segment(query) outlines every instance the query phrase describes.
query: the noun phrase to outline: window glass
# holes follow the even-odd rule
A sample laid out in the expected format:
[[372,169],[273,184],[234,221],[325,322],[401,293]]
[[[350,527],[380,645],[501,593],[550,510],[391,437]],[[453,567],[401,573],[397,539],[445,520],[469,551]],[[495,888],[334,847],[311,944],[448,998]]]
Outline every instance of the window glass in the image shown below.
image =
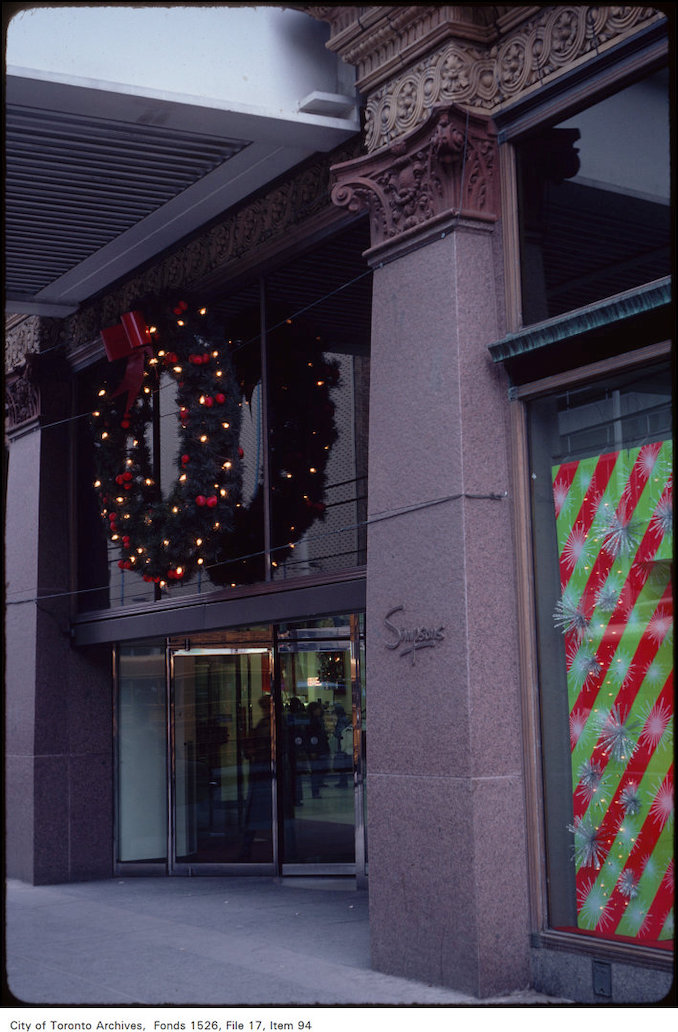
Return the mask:
[[[271,517],[272,577],[277,580],[339,570],[365,563],[366,534],[365,529],[367,483],[367,399],[369,388],[369,356],[352,352],[340,341],[327,340],[315,330],[313,322],[296,321],[285,323],[270,335],[269,359],[271,470]],[[291,368],[289,354],[298,354],[298,361]]]
[[[78,596],[81,610],[134,605],[266,581],[331,572],[366,563],[367,446],[371,280],[360,256],[367,244],[367,227],[361,223],[323,243],[289,265],[228,295],[214,290],[174,306],[147,299],[152,322],[156,306],[171,325],[158,321],[129,417],[117,385],[125,384],[140,353],[100,362],[80,378],[80,408],[95,414],[80,423],[77,502]],[[171,330],[176,325],[200,325],[179,345]],[[202,468],[214,469],[205,489]]]
[[541,708],[550,921],[552,927],[668,949],[673,939],[673,770],[672,427],[669,369],[660,367],[534,400],[529,407]]
[[532,324],[669,275],[671,235],[668,80],[667,72],[659,72],[521,143],[517,148],[521,239],[521,258],[524,324]]

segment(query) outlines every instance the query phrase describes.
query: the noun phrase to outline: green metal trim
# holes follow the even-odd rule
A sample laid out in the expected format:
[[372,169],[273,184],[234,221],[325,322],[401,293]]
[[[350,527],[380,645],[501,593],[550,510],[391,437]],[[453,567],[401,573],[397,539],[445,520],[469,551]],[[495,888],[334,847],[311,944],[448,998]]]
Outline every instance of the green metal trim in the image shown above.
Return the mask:
[[560,343],[668,305],[671,301],[671,276],[634,289],[539,323],[504,338],[488,346],[493,362],[499,363],[554,344]]

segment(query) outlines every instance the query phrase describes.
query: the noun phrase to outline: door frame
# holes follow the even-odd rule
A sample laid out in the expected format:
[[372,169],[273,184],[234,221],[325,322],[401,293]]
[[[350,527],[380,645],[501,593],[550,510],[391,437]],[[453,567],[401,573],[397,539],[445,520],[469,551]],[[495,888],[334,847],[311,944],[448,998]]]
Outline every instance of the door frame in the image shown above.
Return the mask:
[[[360,619],[365,610],[351,610],[346,613],[350,621],[351,690],[354,772],[354,829],[355,859],[353,863],[281,863],[281,825],[277,762],[282,698],[280,687],[280,665],[277,644],[277,624],[271,623],[271,641],[273,716],[272,755],[272,819],[273,845],[271,862],[186,863],[175,859],[176,839],[175,810],[176,774],[174,697],[174,654],[183,650],[175,638],[164,637],[165,659],[166,760],[167,807],[167,858],[165,862],[121,861],[117,860],[118,820],[117,803],[114,832],[114,871],[116,875],[227,876],[349,876],[355,878],[358,886],[365,886],[367,877],[365,799],[365,729],[363,724],[364,636],[361,632]],[[116,736],[118,725],[118,645],[114,649],[114,701]],[[253,646],[231,647],[234,654],[247,653]],[[200,631],[191,636],[195,648],[199,648]],[[225,631],[237,631],[236,627],[226,627]],[[116,771],[118,767],[118,751],[116,743]],[[318,617],[309,616],[309,623]],[[118,777],[116,773],[116,798]]]
[[[360,648],[361,644],[360,625],[357,612],[347,614],[350,621],[350,635],[348,640],[351,659],[351,700],[353,739],[354,840],[354,863],[326,863],[280,862],[279,869],[280,876],[354,876],[358,887],[365,887],[367,878],[365,811],[364,805],[366,764],[364,744],[362,682],[364,671]],[[280,684],[280,666],[277,639],[274,627],[274,675],[276,716],[279,717],[282,703]],[[282,833],[282,816],[278,810],[275,834],[279,844]],[[276,726],[282,728],[280,721]]]
[[[168,811],[167,872],[169,876],[275,876],[279,870],[277,822],[277,780],[275,764],[275,745],[277,733],[275,718],[275,705],[272,710],[271,762],[272,824],[272,858],[270,862],[190,862],[176,860],[176,759],[174,673],[174,658],[176,654],[190,655],[192,650],[168,643],[166,647],[167,707],[167,799]],[[207,647],[200,654],[221,654],[244,655],[262,652],[260,647],[254,648],[246,646],[240,647]],[[275,699],[275,651],[272,643],[267,649],[270,661],[271,677],[271,695]],[[196,644],[193,648],[202,650],[202,646]]]

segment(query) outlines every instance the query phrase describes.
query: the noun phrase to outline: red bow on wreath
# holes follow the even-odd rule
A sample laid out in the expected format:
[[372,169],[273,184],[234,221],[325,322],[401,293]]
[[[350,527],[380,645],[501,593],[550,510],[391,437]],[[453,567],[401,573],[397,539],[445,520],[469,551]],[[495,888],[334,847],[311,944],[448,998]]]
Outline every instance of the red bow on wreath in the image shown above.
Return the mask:
[[140,311],[133,311],[122,314],[120,324],[100,330],[101,336],[109,362],[128,356],[125,372],[121,382],[112,397],[127,392],[127,401],[125,413],[126,418],[141,388],[144,372],[144,363],[146,355],[151,353],[151,334]]

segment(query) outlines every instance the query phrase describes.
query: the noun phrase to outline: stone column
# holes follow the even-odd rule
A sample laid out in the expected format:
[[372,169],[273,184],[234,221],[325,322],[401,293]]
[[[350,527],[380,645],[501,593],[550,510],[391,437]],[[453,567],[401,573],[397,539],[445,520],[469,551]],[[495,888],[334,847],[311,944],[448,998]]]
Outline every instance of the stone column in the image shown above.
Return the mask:
[[529,984],[529,936],[516,603],[510,500],[508,405],[506,380],[491,362],[486,346],[504,333],[496,140],[490,121],[452,106],[435,109],[424,124],[389,147],[334,168],[333,201],[354,211],[369,211],[373,245],[366,255],[374,269],[371,368],[367,601],[368,839],[372,963],[381,971],[449,986],[483,997]]
[[[70,578],[71,547],[70,464],[70,372],[58,349],[44,354],[30,353],[7,376],[6,591],[7,606],[5,652],[6,724],[6,851],[8,876],[39,884],[108,876],[112,873],[112,721],[110,652],[76,653],[71,646],[69,625],[72,601]],[[34,343],[39,347],[45,343],[44,327],[37,326]]]

